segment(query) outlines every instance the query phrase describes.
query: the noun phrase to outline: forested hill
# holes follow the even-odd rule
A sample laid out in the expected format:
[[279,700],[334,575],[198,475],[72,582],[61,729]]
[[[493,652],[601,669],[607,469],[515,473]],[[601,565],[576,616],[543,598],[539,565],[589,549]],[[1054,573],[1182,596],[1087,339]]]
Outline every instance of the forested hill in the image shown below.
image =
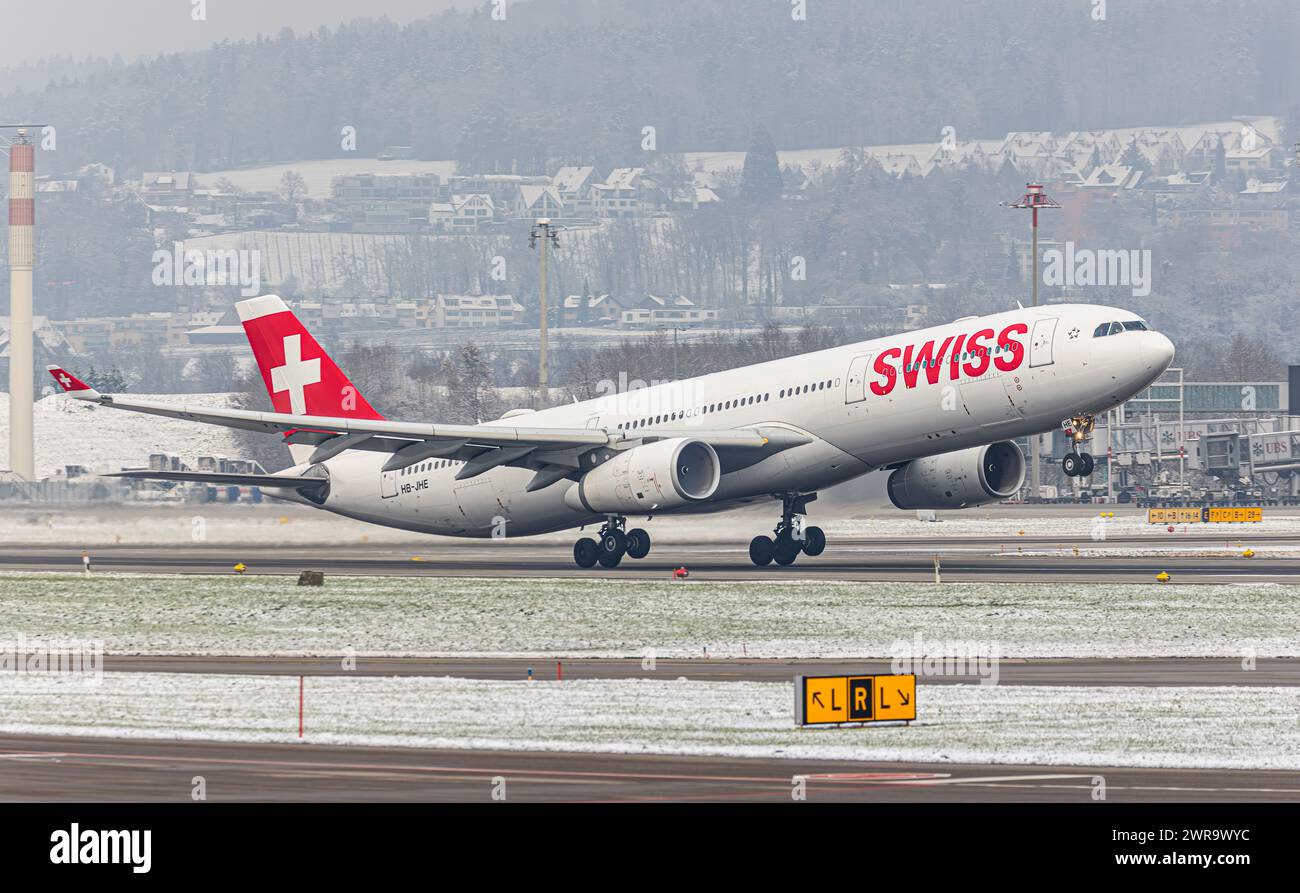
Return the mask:
[[1103,21],[1094,21],[1098,0],[806,0],[806,21],[796,21],[791,0],[510,0],[505,21],[493,21],[488,4],[473,13],[450,12],[403,26],[384,21],[360,21],[335,29],[217,45],[206,51],[164,56],[52,83],[39,92],[21,92],[0,81],[0,119],[49,121],[60,126],[57,162],[64,170],[97,159],[130,176],[144,169],[216,169],[239,165],[342,156],[341,128],[357,128],[357,155],[372,155],[386,144],[413,145],[421,158],[457,158],[476,169],[533,171],[561,160],[609,165],[642,157],[642,127],[654,126],[660,152],[744,148],[761,122],[780,149],[935,140],[946,125],[960,137],[997,136],[1011,129],[1056,130],[1212,120],[1243,113],[1291,113],[1300,103],[1300,5],[1293,0],[1108,0]]

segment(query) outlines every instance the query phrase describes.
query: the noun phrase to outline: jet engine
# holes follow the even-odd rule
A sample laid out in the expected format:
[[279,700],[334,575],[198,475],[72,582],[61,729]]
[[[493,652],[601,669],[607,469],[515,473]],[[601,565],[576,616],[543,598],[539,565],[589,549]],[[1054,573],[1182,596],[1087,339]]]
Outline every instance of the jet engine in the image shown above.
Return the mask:
[[887,492],[895,507],[905,510],[928,509],[955,509],[997,501],[1013,496],[1022,486],[1025,478],[1026,462],[1018,446],[1012,441],[1000,441],[992,444],[914,460],[895,470],[888,479]]
[[566,492],[565,503],[575,510],[603,514],[638,513],[672,508],[709,499],[717,490],[721,476],[720,462],[712,446],[704,442],[688,438],[673,438],[642,445],[626,450],[588,472]]

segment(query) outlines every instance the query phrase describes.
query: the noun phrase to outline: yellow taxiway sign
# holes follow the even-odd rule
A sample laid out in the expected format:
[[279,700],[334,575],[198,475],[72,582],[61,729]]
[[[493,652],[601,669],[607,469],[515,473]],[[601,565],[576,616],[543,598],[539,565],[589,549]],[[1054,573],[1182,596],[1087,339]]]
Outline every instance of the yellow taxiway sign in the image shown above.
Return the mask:
[[911,721],[916,719],[916,678],[914,674],[882,675],[851,676],[799,676],[795,678],[796,700],[796,724],[801,726],[892,721]]

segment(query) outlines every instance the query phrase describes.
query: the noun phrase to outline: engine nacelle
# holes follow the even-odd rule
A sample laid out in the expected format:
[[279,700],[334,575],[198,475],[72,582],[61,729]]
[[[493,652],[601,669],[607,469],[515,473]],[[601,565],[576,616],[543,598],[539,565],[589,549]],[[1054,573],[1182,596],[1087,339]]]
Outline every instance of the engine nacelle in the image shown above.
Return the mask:
[[1012,441],[1000,441],[992,444],[914,460],[892,472],[887,484],[888,495],[895,507],[905,510],[930,509],[954,509],[983,504],[1009,498],[1021,489],[1025,477],[1026,463],[1018,446]]
[[566,492],[565,501],[572,509],[596,513],[637,513],[672,508],[709,499],[717,489],[721,478],[720,463],[714,449],[707,443],[687,438],[674,438],[642,445],[622,452],[588,472]]

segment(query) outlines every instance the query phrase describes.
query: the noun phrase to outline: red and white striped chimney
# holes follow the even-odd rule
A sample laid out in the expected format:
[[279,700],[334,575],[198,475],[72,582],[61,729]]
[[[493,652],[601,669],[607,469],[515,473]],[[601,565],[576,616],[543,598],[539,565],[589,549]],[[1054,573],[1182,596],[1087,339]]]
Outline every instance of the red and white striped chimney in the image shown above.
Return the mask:
[[10,323],[9,344],[9,416],[10,426],[9,465],[12,471],[27,481],[34,480],[33,394],[34,383],[33,324],[34,208],[34,147],[25,130],[20,130],[10,148],[9,210]]

